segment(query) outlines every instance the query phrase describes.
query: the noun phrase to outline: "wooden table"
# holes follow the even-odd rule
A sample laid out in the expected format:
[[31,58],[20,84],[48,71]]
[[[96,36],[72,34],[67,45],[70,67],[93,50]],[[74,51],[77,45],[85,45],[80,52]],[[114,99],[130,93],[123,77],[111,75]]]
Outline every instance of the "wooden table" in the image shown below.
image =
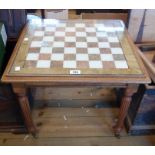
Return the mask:
[[34,20],[27,24],[27,25],[22,32],[15,48],[5,71],[2,78],[3,82],[11,83],[15,94],[17,95],[26,126],[29,132],[30,133],[35,134],[37,130],[36,129],[31,116],[31,112],[27,95],[27,88],[41,86],[66,86],[70,87],[81,86],[81,88],[87,86],[98,86],[120,88],[124,88],[124,95],[122,99],[118,121],[114,128],[115,135],[119,135],[131,101],[132,95],[136,92],[139,85],[150,82],[148,75],[137,53],[137,50],[130,38],[127,31],[125,30],[123,22],[118,20],[69,20],[65,21],[53,20]]

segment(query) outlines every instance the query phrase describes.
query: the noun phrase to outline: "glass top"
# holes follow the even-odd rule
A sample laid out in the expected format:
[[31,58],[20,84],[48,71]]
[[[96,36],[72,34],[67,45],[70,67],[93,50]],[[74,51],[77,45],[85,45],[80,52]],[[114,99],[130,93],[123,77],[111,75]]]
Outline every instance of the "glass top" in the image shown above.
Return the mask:
[[50,75],[64,75],[62,76],[69,75],[111,75],[134,75],[141,74],[141,71],[137,62],[132,48],[129,43],[126,33],[125,27],[123,22],[119,20],[60,20],[37,20],[39,19],[30,21],[22,33],[20,38],[18,42],[19,47],[13,64],[10,71],[11,75],[37,76]]

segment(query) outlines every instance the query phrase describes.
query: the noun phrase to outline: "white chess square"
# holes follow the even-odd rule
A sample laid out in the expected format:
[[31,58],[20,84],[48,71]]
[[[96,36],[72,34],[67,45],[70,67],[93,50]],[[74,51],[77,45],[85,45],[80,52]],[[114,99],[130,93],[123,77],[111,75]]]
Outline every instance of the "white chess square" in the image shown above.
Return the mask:
[[97,31],[100,31],[98,32],[102,31],[101,32],[106,30],[105,29],[105,28],[103,24],[99,25],[96,25]]
[[116,67],[116,68],[121,69],[127,69],[128,67],[127,62],[125,61],[116,61],[114,62]]
[[99,48],[88,48],[88,54],[100,54],[100,52]]
[[66,27],[65,30],[67,32],[75,32],[76,31],[75,27]]
[[31,47],[35,47],[33,48],[37,47],[41,47],[42,45],[42,41],[32,41],[31,45],[29,46]]
[[114,54],[123,54],[123,50],[120,48],[111,48],[111,53]]
[[96,35],[98,37],[107,37],[107,33],[103,31],[104,32],[97,32]]
[[98,45],[99,48],[110,48],[110,46],[109,42],[99,42]]
[[36,67],[39,68],[50,68],[50,62],[52,61],[46,60],[38,60],[37,63]]
[[53,47],[64,47],[64,42],[53,42]]
[[102,66],[102,62],[100,61],[89,61],[89,68],[104,68]]
[[76,23],[75,26],[77,27],[81,27],[79,28],[84,27],[85,27],[85,24],[83,23]]
[[65,42],[76,42],[76,37],[65,37]]
[[86,27],[85,30],[87,32],[96,32],[96,29],[93,27]]
[[57,31],[56,33],[55,31],[55,36],[65,36],[65,32]]
[[43,41],[52,42],[54,41],[54,37],[52,36],[44,36],[43,39]]
[[44,31],[35,31],[34,34],[34,36],[38,36],[39,37],[44,36]]
[[57,26],[59,23],[60,22],[56,19],[49,19],[51,20],[47,19],[45,19],[43,20],[44,26],[48,26],[46,25],[51,26]]
[[52,54],[51,56],[51,60],[60,61],[64,60],[64,54]]
[[105,27],[105,31],[108,32],[115,32],[115,28],[112,26],[110,27]]
[[57,28],[50,26],[52,27],[45,27],[45,31],[50,32],[54,32],[56,29]]
[[76,60],[81,61],[88,61],[89,60],[88,55],[89,54],[76,54]]
[[76,48],[75,48],[67,47],[69,48],[64,48],[64,53],[67,54],[75,54],[76,52]]
[[102,26],[104,26],[104,24],[102,23],[96,23],[94,24],[96,28]]
[[79,48],[87,48],[87,43],[85,42],[76,42],[76,47]]
[[38,27],[41,27],[42,25],[43,24],[41,19],[32,19],[30,23],[30,24],[34,25]]
[[104,27],[104,26],[103,22],[102,24],[100,23],[96,23],[95,26],[97,28]]
[[47,54],[52,53],[52,47],[41,47],[40,52],[41,53]]
[[38,60],[39,56],[39,54],[37,53],[29,53],[26,58],[26,60]]
[[117,37],[108,37],[108,41],[110,42],[114,42],[115,43],[119,42],[119,41]]
[[76,61],[64,61],[63,64],[63,68],[76,68]]
[[66,23],[59,23],[58,27],[66,27]]
[[101,60],[104,61],[113,61],[113,57],[112,54],[101,54]]
[[95,37],[87,37],[87,42],[98,42],[98,39]]
[[86,37],[86,32],[76,32],[76,36],[79,37]]

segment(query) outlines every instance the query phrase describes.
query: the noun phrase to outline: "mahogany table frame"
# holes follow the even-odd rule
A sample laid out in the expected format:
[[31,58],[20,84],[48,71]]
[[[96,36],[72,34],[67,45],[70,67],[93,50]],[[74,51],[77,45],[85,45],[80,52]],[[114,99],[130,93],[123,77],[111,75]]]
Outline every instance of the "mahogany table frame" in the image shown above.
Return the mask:
[[21,39],[22,39],[25,33],[25,29],[24,29],[19,39],[11,57],[4,73],[2,77],[2,81],[7,83],[11,83],[12,85],[13,90],[16,95],[18,99],[22,114],[23,114],[24,119],[26,127],[28,130],[28,132],[34,135],[38,132],[34,124],[33,120],[31,116],[31,111],[29,105],[29,101],[27,95],[27,88],[31,87],[46,86],[67,86],[71,87],[80,86],[82,87],[87,86],[99,86],[117,88],[124,88],[124,94],[121,103],[118,119],[115,126],[114,127],[114,132],[116,136],[119,136],[123,126],[124,120],[126,116],[129,107],[133,94],[137,92],[137,89],[140,84],[150,83],[151,82],[147,72],[142,62],[137,53],[137,48],[135,47],[128,34],[128,32],[126,36],[129,42],[129,43],[133,50],[134,55],[135,55],[141,70],[143,74],[141,76],[137,77],[125,75],[115,76],[110,75],[94,77],[72,76],[45,76],[16,76],[8,76],[13,63],[21,43]]

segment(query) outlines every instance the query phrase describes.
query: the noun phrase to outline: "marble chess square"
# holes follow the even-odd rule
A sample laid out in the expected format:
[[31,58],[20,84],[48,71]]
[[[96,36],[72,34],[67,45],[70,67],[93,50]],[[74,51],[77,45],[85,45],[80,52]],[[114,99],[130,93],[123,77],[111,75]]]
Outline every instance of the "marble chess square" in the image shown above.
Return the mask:
[[76,47],[79,48],[87,48],[87,43],[85,42],[76,42]]
[[110,48],[110,46],[109,42],[99,42],[98,45],[99,48]]
[[66,48],[65,47],[64,52],[66,54],[76,54],[76,48],[68,48],[70,47]]
[[52,42],[54,41],[54,37],[52,36],[45,36],[44,38],[43,36],[43,41]]
[[93,27],[87,27],[85,28],[86,32],[96,32],[96,29]]
[[39,60],[50,60],[51,54],[48,54],[44,53],[46,54],[40,53],[39,56]]
[[88,55],[89,54],[76,54],[76,60],[79,61],[88,61],[89,60]]
[[76,37],[65,37],[65,42],[76,42]]
[[76,32],[76,36],[79,37],[86,37],[86,32]]
[[40,53],[44,53],[48,54],[52,53],[52,47],[42,47],[41,46]]
[[53,42],[53,47],[58,47],[56,48],[64,47],[65,43],[64,45],[64,42]]
[[32,41],[30,47],[35,47],[33,48],[38,47],[42,47],[42,41]]
[[76,54],[64,54],[64,60],[76,60]]
[[87,42],[98,42],[98,41],[97,37],[87,37]]
[[56,29],[57,28],[50,26],[52,27],[45,27],[45,31],[50,32],[54,32]]
[[59,61],[63,61],[64,59],[64,54],[52,54],[51,56],[51,60]]
[[76,68],[76,61],[64,61],[63,66],[65,68]]
[[50,63],[52,63],[48,60],[38,60],[37,63],[36,67],[39,68],[50,68]]
[[26,60],[38,60],[39,56],[39,54],[35,53],[29,53],[26,58]]
[[113,57],[112,54],[101,54],[101,60],[104,61],[113,61]]
[[64,30],[67,32],[75,32],[76,30],[76,28],[74,27],[68,27]]
[[107,37],[107,33],[105,32],[97,32],[96,35],[98,37]]
[[38,37],[43,36],[44,36],[44,31],[35,31],[34,36],[40,36]]
[[60,27],[64,27],[65,28],[66,27],[66,23],[59,23],[58,27],[59,26]]
[[111,48],[111,53],[114,54],[123,54],[123,50],[120,48]]
[[89,68],[103,68],[102,65],[101,61],[89,61]]
[[61,37],[65,36],[65,32],[57,31],[59,32],[55,32],[55,36],[63,36]]
[[75,27],[85,27],[85,24],[81,23],[77,23],[76,22]]
[[100,54],[100,52],[99,48],[88,48],[88,54]]
[[127,63],[125,62],[127,61],[116,61],[114,62],[116,67],[116,68],[121,69],[127,69],[128,67]]
[[111,42],[118,43],[119,41],[117,37],[108,37],[108,41]]

